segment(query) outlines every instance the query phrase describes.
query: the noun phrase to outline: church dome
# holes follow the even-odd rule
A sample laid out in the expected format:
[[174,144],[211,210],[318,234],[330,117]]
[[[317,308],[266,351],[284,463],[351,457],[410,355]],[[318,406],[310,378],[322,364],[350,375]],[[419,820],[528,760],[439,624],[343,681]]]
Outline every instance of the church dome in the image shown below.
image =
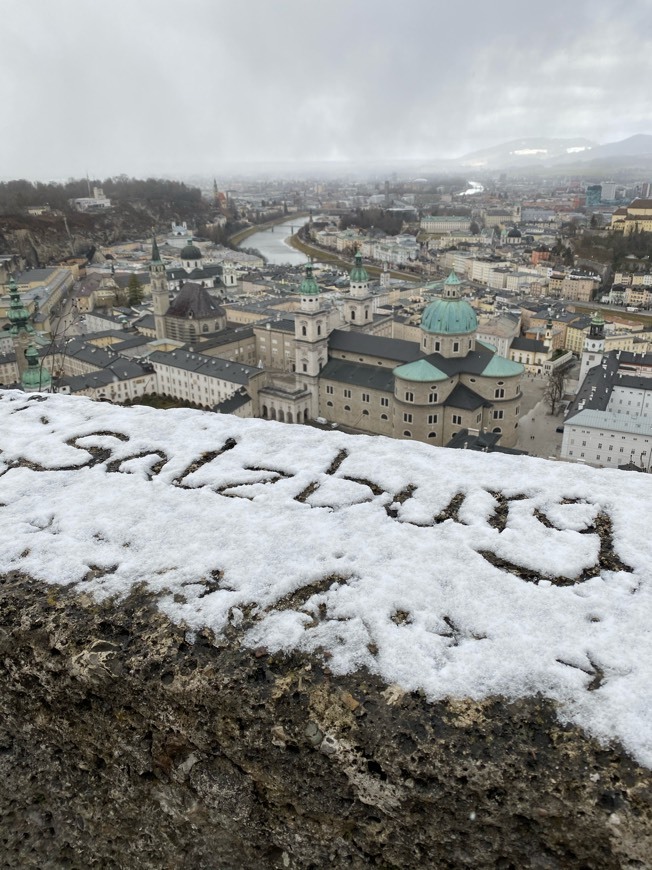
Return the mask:
[[350,273],[350,283],[361,283],[368,282],[369,278],[368,274],[362,262],[362,256],[358,251],[355,255],[355,263],[354,267]]
[[512,227],[507,234],[508,239],[509,238],[521,238],[522,236],[521,232],[515,227]]
[[454,298],[442,298],[436,300],[427,306],[423,313],[420,326],[428,333],[442,335],[452,335],[474,333],[477,329],[477,318],[474,310],[468,302],[462,299]]
[[189,243],[183,247],[180,253],[180,258],[183,260],[198,260],[202,258],[202,254],[198,247],[193,244],[191,240]]
[[319,294],[319,288],[313,276],[313,269],[312,264],[307,264],[305,268],[305,277],[300,286],[300,293],[303,295],[314,295]]

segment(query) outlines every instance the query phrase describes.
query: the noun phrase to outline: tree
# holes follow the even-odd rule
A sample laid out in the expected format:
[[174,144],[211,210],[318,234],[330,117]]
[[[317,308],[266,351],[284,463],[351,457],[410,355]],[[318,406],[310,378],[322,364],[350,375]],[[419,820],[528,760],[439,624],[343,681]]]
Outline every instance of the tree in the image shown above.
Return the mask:
[[550,414],[554,415],[560,402],[564,395],[566,378],[564,372],[560,367],[552,370],[549,374],[543,396],[550,409]]
[[141,285],[136,274],[132,274],[128,283],[128,305],[133,306],[142,303],[143,293]]
[[476,235],[480,234],[480,226],[475,220],[471,222],[470,226],[470,230],[471,234]]

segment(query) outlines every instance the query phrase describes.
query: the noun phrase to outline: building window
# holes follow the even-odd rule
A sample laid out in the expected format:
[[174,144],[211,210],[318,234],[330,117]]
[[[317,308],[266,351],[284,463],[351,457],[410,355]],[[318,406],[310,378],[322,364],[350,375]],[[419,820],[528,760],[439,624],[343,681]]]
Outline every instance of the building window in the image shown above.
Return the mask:
[[301,332],[302,336],[306,336],[307,334],[307,328],[305,324],[302,324],[301,328]]
[[409,391],[405,392],[405,401],[408,402],[413,402],[414,400],[414,396],[413,392]]
[[355,320],[355,310],[353,309],[351,309],[351,319],[354,320]]
[[364,409],[362,413],[364,417],[365,416],[369,416],[369,410],[365,409]]
[[452,417],[452,423],[455,425],[461,425],[462,421],[461,415],[453,414]]
[[317,335],[321,335],[321,324],[318,324],[317,327]]
[[504,414],[503,410],[494,410],[493,413],[493,418],[494,420],[499,419],[503,419]]
[[345,389],[344,388],[343,393],[344,398],[351,398],[351,390],[349,389]]
[[438,415],[436,414],[432,414],[428,415],[427,420],[428,424],[434,424],[438,422]]
[[405,437],[411,437],[411,431],[409,430],[404,430],[403,434],[404,436]]
[[331,395],[334,393],[334,389],[332,385],[327,385],[326,388],[326,393]]
[[333,402],[331,401],[327,401],[327,403],[326,403],[328,407],[333,407]]
[[453,345],[453,353],[459,352],[460,344],[459,342],[454,342]]
[[386,414],[381,414],[381,420],[388,420],[388,415]]
[[497,398],[502,398],[505,396],[505,392],[504,388],[496,388],[494,394],[496,399]]
[[365,403],[369,403],[370,401],[370,395],[366,393],[362,393],[362,402]]
[[434,350],[437,351],[435,352],[440,351],[441,345],[440,341],[435,341],[434,344]]
[[306,362],[302,363],[302,370],[303,372],[307,372],[308,371],[308,367]]
[[430,392],[429,395],[428,401],[432,404],[436,404],[438,400],[438,396],[436,392]]
[[413,421],[413,415],[410,413],[405,413],[404,412],[403,417],[404,422],[408,423],[412,423]]
[[433,439],[437,437],[437,433],[433,431],[433,432],[428,433],[428,436],[426,436],[430,439]]
[[388,407],[389,405],[389,398],[385,397],[381,397],[380,399],[380,403],[381,407]]
[[344,408],[345,411],[350,411],[351,409],[349,405],[345,405]]

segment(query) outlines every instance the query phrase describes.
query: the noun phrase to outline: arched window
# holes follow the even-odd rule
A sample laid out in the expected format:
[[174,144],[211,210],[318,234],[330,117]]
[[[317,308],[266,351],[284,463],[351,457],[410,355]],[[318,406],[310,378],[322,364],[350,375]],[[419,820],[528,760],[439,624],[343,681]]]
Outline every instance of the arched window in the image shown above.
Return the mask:
[[283,410],[279,410],[278,413],[278,421],[283,422],[285,422],[285,417],[284,412]]
[[288,411],[287,416],[287,422],[289,423],[293,423],[293,416],[291,411]]
[[502,433],[502,429],[500,427],[496,427],[492,430],[494,434],[495,433],[500,434]]
[[304,324],[302,324],[301,327],[301,332],[302,336],[306,336],[307,334],[307,326]]
[[268,416],[268,410],[266,405],[263,405],[262,408],[262,416],[263,418],[267,418]]
[[362,413],[364,417],[365,416],[369,416],[369,411],[366,409],[364,409]]
[[430,432],[427,437],[430,439],[433,439],[437,437],[437,433],[435,432]]
[[409,430],[404,430],[403,435],[405,437],[411,437],[411,431]]
[[386,414],[381,414],[381,420],[388,420],[388,415]]
[[351,409],[349,405],[345,405],[344,408],[345,411],[350,411]]
[[333,407],[333,402],[331,401],[327,401],[326,405],[329,407]]

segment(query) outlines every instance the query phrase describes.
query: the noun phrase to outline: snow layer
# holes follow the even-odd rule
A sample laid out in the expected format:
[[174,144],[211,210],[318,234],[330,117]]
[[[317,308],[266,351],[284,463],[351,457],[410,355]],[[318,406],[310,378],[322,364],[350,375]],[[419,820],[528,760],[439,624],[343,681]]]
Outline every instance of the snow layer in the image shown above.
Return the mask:
[[423,690],[429,698],[504,696],[516,698],[540,694],[557,702],[560,717],[578,724],[600,740],[618,739],[637,760],[652,768],[652,550],[647,513],[652,495],[651,476],[515,457],[439,449],[430,446],[184,410],[161,412],[142,407],[127,409],[64,396],[38,397],[0,392],[0,571],[18,570],[51,584],[73,584],[99,598],[125,596],[137,583],[146,587],[169,617],[192,633],[207,626],[219,639],[227,624],[237,627],[242,645],[275,651],[295,649],[325,654],[333,671],[344,674],[363,666],[407,690]]

